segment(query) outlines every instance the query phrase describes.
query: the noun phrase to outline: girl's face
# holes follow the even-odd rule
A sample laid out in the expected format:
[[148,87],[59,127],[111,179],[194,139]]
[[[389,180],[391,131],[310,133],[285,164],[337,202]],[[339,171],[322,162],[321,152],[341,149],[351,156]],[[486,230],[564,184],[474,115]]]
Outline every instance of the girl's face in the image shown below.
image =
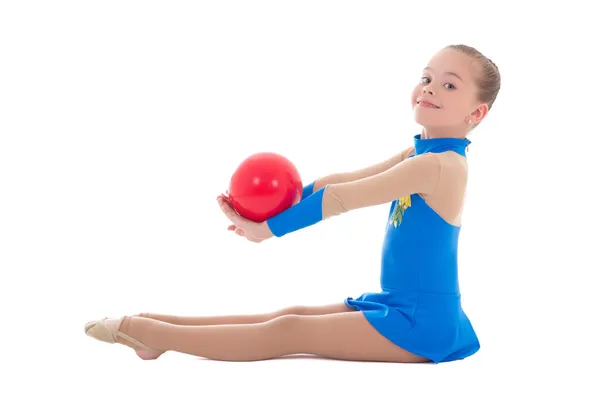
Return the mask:
[[476,61],[469,56],[452,49],[445,49],[435,54],[423,71],[422,78],[413,91],[411,99],[415,121],[426,129],[436,129],[443,128],[466,131],[472,125],[480,121],[487,114],[488,106],[477,101],[477,87],[475,79],[480,70]]

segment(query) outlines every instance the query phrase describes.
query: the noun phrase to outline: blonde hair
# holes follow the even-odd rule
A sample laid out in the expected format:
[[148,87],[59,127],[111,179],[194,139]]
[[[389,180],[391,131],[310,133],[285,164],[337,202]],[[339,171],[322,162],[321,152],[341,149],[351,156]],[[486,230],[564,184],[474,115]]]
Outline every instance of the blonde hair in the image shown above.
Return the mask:
[[[485,56],[478,50],[470,46],[462,44],[452,45],[446,46],[447,49],[452,49],[458,51],[471,57],[478,62],[481,68],[481,72],[476,77],[476,83],[478,87],[478,100],[488,105],[488,109],[491,109],[498,95],[501,85],[501,76],[498,67],[492,60]],[[476,123],[470,130],[474,129],[480,123]]]

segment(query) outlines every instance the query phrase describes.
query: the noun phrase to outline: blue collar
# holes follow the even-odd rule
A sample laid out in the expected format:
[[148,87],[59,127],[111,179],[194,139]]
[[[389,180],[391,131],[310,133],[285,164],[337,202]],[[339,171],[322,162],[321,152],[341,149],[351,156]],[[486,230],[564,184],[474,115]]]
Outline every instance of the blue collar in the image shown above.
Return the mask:
[[415,155],[417,155],[429,152],[436,153],[444,152],[449,150],[454,151],[459,154],[466,157],[466,147],[471,143],[468,139],[452,138],[437,138],[421,139],[421,134],[419,134],[414,136]]

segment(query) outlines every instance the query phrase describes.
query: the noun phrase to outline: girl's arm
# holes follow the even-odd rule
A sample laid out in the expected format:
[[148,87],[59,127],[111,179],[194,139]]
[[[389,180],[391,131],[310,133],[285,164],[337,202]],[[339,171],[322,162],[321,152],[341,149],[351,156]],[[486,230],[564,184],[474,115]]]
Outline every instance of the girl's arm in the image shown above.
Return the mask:
[[275,236],[281,236],[314,224],[330,217],[353,210],[387,203],[399,198],[416,193],[431,195],[435,193],[441,173],[441,164],[437,153],[426,153],[421,155],[406,159],[379,173],[349,182],[326,184],[299,203],[266,221],[268,227]]
[[388,159],[379,163],[354,171],[342,173],[336,173],[319,178],[307,185],[303,187],[302,201],[315,192],[328,185],[351,182],[379,174],[391,168],[406,159],[413,149],[413,147],[410,147]]

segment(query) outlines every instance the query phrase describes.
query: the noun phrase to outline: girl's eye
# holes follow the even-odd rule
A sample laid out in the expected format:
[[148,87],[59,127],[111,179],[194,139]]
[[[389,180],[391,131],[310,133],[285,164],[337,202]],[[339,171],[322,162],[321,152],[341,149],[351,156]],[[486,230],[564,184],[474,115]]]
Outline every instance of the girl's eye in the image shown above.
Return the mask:
[[[443,85],[448,89],[456,89],[456,87],[454,85],[450,83],[447,83]],[[430,82],[430,81],[428,77],[422,77],[421,79],[421,83],[426,84]]]

